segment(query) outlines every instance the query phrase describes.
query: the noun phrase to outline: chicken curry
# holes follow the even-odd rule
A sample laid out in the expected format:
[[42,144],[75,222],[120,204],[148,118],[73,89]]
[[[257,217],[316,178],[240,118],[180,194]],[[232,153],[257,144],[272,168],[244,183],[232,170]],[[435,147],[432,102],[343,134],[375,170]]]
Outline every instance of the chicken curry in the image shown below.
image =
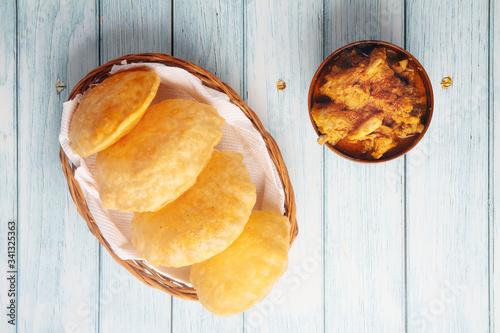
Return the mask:
[[319,79],[311,114],[321,134],[317,141],[321,144],[329,143],[344,154],[356,158],[376,160],[385,157],[390,157],[405,148],[417,135],[423,131],[427,101],[424,84],[417,72],[416,66],[394,51],[379,47],[367,54],[358,49],[349,50],[341,54]]

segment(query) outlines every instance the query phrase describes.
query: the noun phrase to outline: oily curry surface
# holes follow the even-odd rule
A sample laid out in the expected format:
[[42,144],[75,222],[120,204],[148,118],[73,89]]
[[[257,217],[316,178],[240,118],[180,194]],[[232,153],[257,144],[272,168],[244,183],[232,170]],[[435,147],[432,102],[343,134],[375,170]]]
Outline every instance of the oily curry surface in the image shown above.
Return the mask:
[[395,52],[379,47],[367,54],[357,49],[353,49],[340,55],[320,78],[311,114],[321,134],[317,141],[321,144],[327,142],[345,154],[352,157],[370,160],[390,157],[406,147],[424,128],[423,122],[427,104],[425,88],[415,66]]

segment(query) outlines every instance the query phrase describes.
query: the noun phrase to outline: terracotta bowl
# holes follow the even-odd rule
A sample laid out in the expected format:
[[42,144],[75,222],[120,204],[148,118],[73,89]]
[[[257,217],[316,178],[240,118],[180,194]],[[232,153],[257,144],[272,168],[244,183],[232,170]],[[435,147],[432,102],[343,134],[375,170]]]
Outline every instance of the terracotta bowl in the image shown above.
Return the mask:
[[420,120],[424,126],[424,130],[420,133],[408,138],[403,139],[403,142],[394,149],[387,152],[387,156],[383,156],[379,159],[374,159],[352,156],[336,148],[328,142],[324,143],[328,148],[337,154],[352,161],[363,163],[379,163],[388,161],[402,156],[415,147],[425,134],[430,124],[433,112],[433,93],[431,83],[428,76],[423,67],[409,52],[393,44],[382,41],[368,40],[355,42],[342,47],[334,52],[320,65],[313,78],[310,86],[308,103],[310,120],[318,136],[322,135],[313,119],[311,112],[314,102],[318,102],[326,97],[319,94],[319,86],[323,85],[324,76],[336,62],[341,55],[354,49],[358,50],[368,55],[375,47],[382,47],[389,51],[396,53],[396,56],[406,59],[413,65],[421,79],[425,88],[427,99],[427,106],[426,110]]

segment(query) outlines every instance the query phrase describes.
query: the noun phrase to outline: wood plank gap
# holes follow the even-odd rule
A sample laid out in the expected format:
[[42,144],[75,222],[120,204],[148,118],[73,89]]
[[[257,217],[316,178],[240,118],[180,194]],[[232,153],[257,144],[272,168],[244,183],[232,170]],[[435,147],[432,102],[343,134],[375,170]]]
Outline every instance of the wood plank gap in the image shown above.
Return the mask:
[[[404,17],[403,26],[404,26],[403,37],[403,48],[406,49],[407,39],[407,0],[404,0],[404,9],[403,7],[404,14],[403,12]],[[405,168],[406,166],[406,155],[405,157]]]
[[[96,303],[97,311],[97,323],[96,332],[102,332],[101,303],[101,294],[103,283],[102,278],[103,280],[102,257],[102,246],[99,242],[98,247],[98,276],[97,280],[98,282],[98,286],[97,305]],[[98,66],[102,65],[103,60],[102,45],[102,4],[101,0],[96,0],[95,4],[96,8],[96,12],[97,36],[97,53]]]
[[[407,260],[408,260],[407,249],[407,157],[405,154],[404,159],[403,184],[403,191],[404,195],[403,202],[403,249],[404,252],[403,273],[404,284],[403,288],[404,296],[403,294],[404,312],[404,328],[405,332],[408,332],[408,310],[407,301],[408,297],[407,270],[408,265]],[[403,5],[404,6],[403,11],[403,48],[406,49],[407,47],[407,0],[404,0]]]
[[[102,8],[102,4],[101,0],[96,0],[97,18],[97,22],[96,20],[97,25],[98,37],[97,43],[98,57],[98,62],[99,66],[102,65],[103,60],[102,55]],[[100,256],[100,248],[99,250],[99,258]]]
[[103,284],[102,283],[102,273],[101,275],[102,269],[102,263],[101,259],[102,255],[102,247],[99,243],[98,248],[98,273],[99,275],[97,281],[98,279],[98,289],[97,310],[97,332],[101,332],[102,331],[101,320],[101,289]]
[[[321,210],[322,222],[321,220],[322,228],[322,237],[323,261],[322,284],[322,289],[323,293],[322,298],[322,305],[323,327],[323,332],[326,333],[326,276],[326,254],[327,243],[326,220],[326,190],[325,186],[326,180],[326,160],[325,156],[327,147],[323,146],[322,153],[322,205]],[[325,49],[324,46],[324,41],[323,44],[323,54]],[[323,31],[325,22],[323,21]],[[324,33],[323,35],[323,41],[324,39]]]
[[[242,70],[242,76],[243,78],[241,86],[241,96],[246,104],[248,99],[247,82],[247,29],[246,25],[247,21],[247,0],[242,0],[242,37],[243,41]],[[245,321],[243,320],[243,326]]]
[[[322,24],[323,28],[322,33],[322,51],[323,61],[326,57],[326,49],[327,31],[326,27],[325,27],[327,23],[326,14],[326,1],[328,0],[323,0],[323,13],[322,17],[323,21]],[[323,162],[324,160],[324,150],[323,152]]]
[[[171,317],[170,324],[170,333],[173,333],[173,319],[172,321],[173,315],[173,309],[174,307],[173,302],[174,298],[173,295],[170,299],[170,319]],[[171,35],[172,41],[173,39],[173,31],[172,29]],[[173,1],[172,2],[173,4]],[[173,10],[173,7],[172,8]]]
[[492,5],[493,5],[491,0],[488,3],[488,88],[488,124],[489,122],[488,131],[488,203],[488,282],[489,302],[488,306],[489,322],[489,332],[495,332],[494,311],[494,289],[492,284],[494,281],[494,210],[494,155],[494,114],[493,110],[494,102],[493,63],[493,37],[492,30],[494,26]]
[[246,321],[246,311],[242,313],[242,333],[246,333],[246,329],[245,325]]
[[174,6],[175,0],[171,0],[171,40],[170,53],[173,57],[174,55],[174,27],[175,29],[174,22]]
[[[407,181],[407,158],[408,157],[404,156],[404,162],[403,185],[403,191],[404,195],[403,204],[403,239],[403,243],[404,257],[403,266],[404,284],[403,288],[404,290],[403,301],[405,309],[404,310],[404,328],[405,332],[408,332],[408,310],[407,301],[408,297],[407,270],[408,265],[407,260],[408,260],[407,251]],[[406,44],[406,37],[403,42]],[[405,27],[406,25],[406,19],[405,21]]]
[[[242,35],[243,43],[242,68],[241,73],[242,71],[241,95],[245,103],[248,103],[248,98],[247,83],[248,79],[247,74],[248,76],[247,69],[247,49],[248,51],[247,44],[247,25],[246,27],[247,19],[247,0],[242,0]],[[246,333],[246,326],[245,324],[247,319],[246,316],[246,312],[242,312],[242,323],[241,321],[242,328],[242,332]]]
[[[327,238],[326,225],[326,187],[326,159],[325,155],[326,153],[326,149],[323,145],[322,152],[322,205],[321,210],[322,222],[321,220],[322,228],[322,251],[323,261],[322,284],[322,289],[323,293],[322,298],[322,306],[323,328],[323,332],[326,333],[326,328],[327,324],[326,319],[326,257]],[[326,0],[323,0],[322,27],[322,33],[321,35],[322,39],[321,46],[322,48],[321,53],[323,62],[326,57],[326,40],[327,32],[326,7]]]
[[16,293],[15,300],[17,308],[15,331],[16,333],[18,332],[19,304],[19,296],[20,286],[19,282],[20,278],[19,252],[20,248],[19,243],[19,213],[20,209],[19,187],[20,172],[19,165],[19,97],[19,86],[18,82],[20,65],[19,64],[19,35],[18,10],[19,4],[17,0],[15,2],[15,53],[14,57],[15,65],[15,71],[14,75],[15,85],[14,94],[15,92],[14,101],[14,108],[15,116],[14,114],[16,133],[15,157],[16,161],[16,217],[15,215],[17,229],[16,232],[16,243],[17,247],[16,256],[17,280],[16,281]]

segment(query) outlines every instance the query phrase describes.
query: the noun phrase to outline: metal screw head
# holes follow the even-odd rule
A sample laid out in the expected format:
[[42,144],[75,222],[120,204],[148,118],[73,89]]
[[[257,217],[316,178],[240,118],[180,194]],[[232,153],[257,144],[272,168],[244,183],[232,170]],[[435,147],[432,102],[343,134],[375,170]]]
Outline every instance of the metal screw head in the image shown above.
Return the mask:
[[284,80],[280,79],[277,83],[277,89],[281,91],[285,90],[286,86],[286,82]]
[[62,83],[58,77],[57,79],[56,88],[57,94],[60,94],[66,87],[66,86],[63,82]]
[[449,76],[445,76],[441,81],[441,85],[443,89],[447,89],[452,86],[453,82],[452,83],[452,78]]

